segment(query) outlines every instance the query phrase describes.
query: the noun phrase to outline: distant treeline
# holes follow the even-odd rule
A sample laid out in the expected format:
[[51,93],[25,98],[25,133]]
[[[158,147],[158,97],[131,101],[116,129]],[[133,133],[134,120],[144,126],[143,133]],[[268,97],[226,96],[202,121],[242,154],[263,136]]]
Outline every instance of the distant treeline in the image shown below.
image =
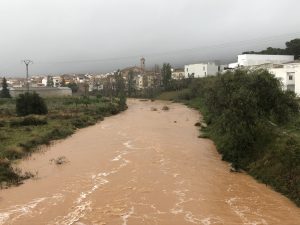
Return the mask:
[[257,52],[253,51],[248,51],[242,53],[244,54],[260,54],[279,55],[294,55],[296,60],[300,58],[300,39],[293,39],[293,40],[286,42],[286,47],[285,49],[269,47],[267,49],[260,51]]

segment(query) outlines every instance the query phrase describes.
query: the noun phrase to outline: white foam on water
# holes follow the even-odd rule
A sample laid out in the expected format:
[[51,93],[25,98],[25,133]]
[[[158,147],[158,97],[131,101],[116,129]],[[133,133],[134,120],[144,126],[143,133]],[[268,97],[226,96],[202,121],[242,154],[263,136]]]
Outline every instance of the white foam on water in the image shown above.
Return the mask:
[[250,208],[245,206],[239,206],[237,202],[239,200],[241,200],[237,197],[233,197],[225,201],[229,206],[232,211],[237,215],[239,216],[242,221],[244,225],[268,225],[267,221],[262,218],[258,220],[252,221],[248,218],[247,217],[245,214],[250,212]]
[[51,204],[54,205],[59,201],[62,200],[64,196],[61,194],[55,194],[55,195],[48,197],[44,197],[35,199],[25,204],[17,205],[16,205],[4,210],[0,210],[0,225],[5,224],[8,220],[12,222],[15,221],[21,217],[35,213],[43,214],[42,213],[42,211],[46,208],[42,208],[36,211],[36,207],[41,203],[47,200],[51,203],[54,199],[54,203]]
[[[123,158],[124,155],[129,154],[126,150],[122,152],[117,156],[110,161],[122,161],[122,163],[117,167],[108,172],[101,172],[97,174],[92,175],[91,177],[92,181],[92,185],[90,189],[86,191],[80,193],[79,196],[74,202],[73,210],[70,212],[65,216],[56,218],[54,224],[61,225],[69,225],[73,224],[78,221],[85,216],[88,211],[91,211],[91,206],[92,202],[91,200],[87,200],[88,197],[98,189],[109,182],[110,181],[106,178],[113,174],[117,173],[120,169],[128,165],[131,162],[128,160]],[[127,214],[123,216],[123,221],[125,217],[125,222],[130,217],[131,213]]]
[[129,211],[125,214],[124,214],[120,217],[122,217],[122,223],[123,221],[122,225],[127,225],[128,221],[128,220],[134,213],[134,207],[131,207]]

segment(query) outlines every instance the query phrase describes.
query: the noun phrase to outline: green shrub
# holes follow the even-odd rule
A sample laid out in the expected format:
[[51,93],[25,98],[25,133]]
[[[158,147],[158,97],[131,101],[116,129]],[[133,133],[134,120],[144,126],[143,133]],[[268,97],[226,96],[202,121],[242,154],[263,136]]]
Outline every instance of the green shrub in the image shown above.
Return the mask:
[[13,127],[24,126],[33,126],[46,125],[47,123],[47,118],[45,117],[33,115],[30,115],[23,118],[18,118],[10,121],[10,125]]
[[20,94],[16,101],[16,112],[18,116],[24,116],[32,114],[36,114],[41,115],[49,113],[45,102],[37,93],[33,92],[34,93],[28,93],[28,92],[24,94]]
[[2,182],[5,182],[9,184],[12,183],[18,183],[20,180],[20,176],[15,172],[11,166],[11,164],[8,160],[4,159],[0,159],[0,179],[1,185],[2,187]]
[[82,116],[77,116],[77,117],[72,119],[71,121],[72,125],[76,127],[77,128],[82,128],[92,125],[96,123],[96,120],[89,116],[85,115],[80,115]]

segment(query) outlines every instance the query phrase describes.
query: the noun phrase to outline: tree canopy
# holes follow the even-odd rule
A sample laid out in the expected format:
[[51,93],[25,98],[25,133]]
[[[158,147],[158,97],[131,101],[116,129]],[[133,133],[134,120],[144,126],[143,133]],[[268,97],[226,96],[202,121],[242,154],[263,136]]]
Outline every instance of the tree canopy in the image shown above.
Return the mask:
[[290,41],[286,42],[286,47],[285,49],[269,47],[266,49],[261,51],[255,52],[257,51],[248,51],[242,53],[244,54],[261,54],[280,55],[294,55],[295,59],[299,59],[300,57],[300,39],[298,38]]
[[4,77],[2,81],[2,89],[0,95],[1,98],[11,98],[11,95],[10,95],[8,87],[6,78]]

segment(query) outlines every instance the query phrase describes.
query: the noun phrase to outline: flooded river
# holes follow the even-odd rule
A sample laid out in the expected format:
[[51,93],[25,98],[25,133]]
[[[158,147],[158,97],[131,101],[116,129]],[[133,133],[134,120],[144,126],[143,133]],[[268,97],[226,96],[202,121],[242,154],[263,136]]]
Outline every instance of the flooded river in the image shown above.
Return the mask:
[[[155,225],[216,224],[241,225],[257,225],[264,224],[300,225],[300,210],[286,198],[262,184],[257,183],[253,178],[244,174],[229,173],[229,164],[222,162],[211,140],[198,138],[199,132],[194,125],[199,119],[199,113],[180,104],[168,104],[170,111],[161,110],[166,103],[160,102],[145,102],[137,100],[129,100],[129,109],[123,113],[106,119],[97,125],[80,130],[70,138],[63,140],[23,161],[19,166],[24,170],[37,174],[36,178],[27,181],[21,186],[0,191],[0,224],[33,225],[72,225],[138,225],[142,224]],[[58,166],[51,160],[64,156],[68,162]],[[152,110],[154,106],[158,111]]]

